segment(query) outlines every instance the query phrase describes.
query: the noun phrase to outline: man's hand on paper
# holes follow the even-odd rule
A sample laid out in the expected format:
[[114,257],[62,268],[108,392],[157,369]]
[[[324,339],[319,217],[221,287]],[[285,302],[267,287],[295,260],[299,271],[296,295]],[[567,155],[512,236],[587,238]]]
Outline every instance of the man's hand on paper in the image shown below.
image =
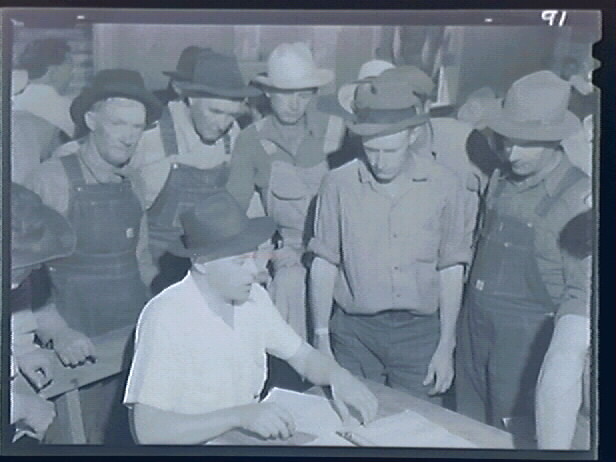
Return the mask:
[[430,395],[434,395],[444,393],[449,389],[453,381],[454,375],[453,356],[453,352],[447,349],[441,348],[439,346],[435,351],[429,364],[427,374],[423,382],[424,387],[433,383],[435,384],[429,392]]
[[95,348],[89,338],[83,334],[73,329],[66,327],[52,337],[54,349],[64,365],[73,367],[84,364],[88,358],[95,359],[96,355]]
[[37,439],[42,440],[49,426],[53,421],[55,417],[55,409],[53,403],[37,395],[28,395],[20,393],[14,393],[13,414],[10,420],[14,420],[19,433],[25,434]]
[[240,427],[246,430],[253,432],[266,439],[274,438],[289,439],[295,432],[295,424],[293,418],[289,412],[281,407],[273,403],[262,402],[260,403],[248,404],[240,408]]
[[350,414],[347,405],[349,405],[356,409],[361,415],[362,424],[366,424],[373,420],[376,416],[378,408],[378,401],[374,394],[360,381],[351,375],[347,370],[341,368],[333,374],[331,386],[334,405],[340,414],[343,423],[349,422],[350,418]]
[[17,364],[20,370],[23,374],[36,388],[38,390],[42,389],[52,381],[51,365],[47,354],[39,348],[16,357]]

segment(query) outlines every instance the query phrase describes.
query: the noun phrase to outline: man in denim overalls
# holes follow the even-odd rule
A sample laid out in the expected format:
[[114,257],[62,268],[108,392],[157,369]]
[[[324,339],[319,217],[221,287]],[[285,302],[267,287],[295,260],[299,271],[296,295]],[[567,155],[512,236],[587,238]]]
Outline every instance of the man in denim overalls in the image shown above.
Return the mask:
[[[66,366],[78,366],[97,355],[89,339],[126,326],[135,325],[137,318],[147,299],[147,287],[153,276],[153,268],[148,249],[143,202],[133,189],[135,173],[128,164],[146,125],[156,121],[162,111],[159,102],[145,87],[141,75],[134,71],[119,69],[102,70],[72,103],[71,114],[76,124],[84,124],[90,130],[85,137],[62,146],[62,156],[56,156],[42,164],[31,180],[30,187],[41,196],[43,202],[67,217],[77,235],[76,250],[71,256],[55,260],[47,265],[52,283],[52,293],[59,317],[50,310],[38,335],[44,343],[51,341],[60,358]],[[121,385],[121,377],[115,376],[80,389],[80,398],[87,443],[102,444],[115,396]],[[48,436],[49,443],[64,443],[51,426]]]
[[565,264],[562,250],[558,244],[558,233],[571,218],[587,208],[584,199],[590,193],[590,179],[580,170],[573,166],[562,151],[561,141],[580,127],[579,121],[567,108],[570,92],[570,85],[549,71],[539,71],[521,78],[512,85],[501,107],[488,122],[488,126],[503,138],[508,164],[508,171],[495,171],[488,187],[485,213],[467,289],[458,342],[456,391],[458,411],[495,426],[507,427],[507,422],[520,422],[533,417],[534,391],[540,366],[551,337],[554,313],[570,312],[577,304],[586,304],[587,272],[583,263]]
[[331,82],[335,76],[331,70],[317,68],[308,47],[300,42],[291,44],[284,43],[275,48],[269,57],[267,75],[256,76],[256,82],[262,86],[269,100],[273,113],[246,128],[239,136],[232,158],[230,176],[227,188],[245,210],[255,189],[260,193],[267,214],[276,222],[281,243],[273,261],[274,275],[268,290],[283,317],[303,339],[307,338],[305,291],[306,270],[303,259],[307,241],[312,230],[312,213],[313,201],[323,177],[328,170],[327,155],[339,149],[344,133],[342,118],[327,115],[317,110],[315,96],[319,88]]
[[163,112],[158,126],[144,134],[132,163],[139,171],[148,213],[148,225],[151,251],[159,272],[152,285],[152,290],[155,294],[183,278],[190,265],[188,259],[176,257],[167,252],[168,247],[179,240],[183,230],[178,220],[180,215],[208,197],[224,188],[227,181],[232,150],[240,130],[236,120],[245,110],[246,97],[261,95],[259,89],[245,85],[236,57],[222,55],[211,50],[192,47],[190,53],[184,53],[177,71],[173,72],[173,86],[180,92],[180,98],[169,102]]

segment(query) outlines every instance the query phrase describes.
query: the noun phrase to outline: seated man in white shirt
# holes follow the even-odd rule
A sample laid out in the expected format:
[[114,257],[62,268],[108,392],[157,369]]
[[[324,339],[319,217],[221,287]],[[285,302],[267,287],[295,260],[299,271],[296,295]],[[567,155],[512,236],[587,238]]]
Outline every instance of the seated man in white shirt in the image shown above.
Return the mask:
[[171,249],[177,255],[191,258],[192,267],[184,279],[166,289],[148,303],[141,314],[137,327],[135,351],[124,400],[131,410],[132,427],[136,441],[141,444],[202,444],[232,429],[243,429],[265,438],[288,438],[294,433],[294,424],[288,412],[272,403],[260,403],[259,398],[267,375],[266,352],[281,358],[314,384],[331,386],[334,399],[345,421],[349,414],[348,404],[356,409],[364,423],[373,420],[377,410],[377,399],[366,387],[332,359],[321,354],[305,343],[281,317],[264,288],[254,281],[272,252],[259,247],[270,239],[275,229],[273,221],[267,217],[248,219],[232,196],[223,191],[209,197],[192,210],[180,216],[185,235]]

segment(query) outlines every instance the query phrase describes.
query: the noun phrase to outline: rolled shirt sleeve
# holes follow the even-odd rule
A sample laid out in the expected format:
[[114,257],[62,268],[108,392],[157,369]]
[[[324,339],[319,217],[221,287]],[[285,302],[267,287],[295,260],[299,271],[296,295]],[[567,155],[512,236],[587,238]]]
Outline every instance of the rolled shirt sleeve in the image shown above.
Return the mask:
[[590,318],[592,260],[592,257],[581,259],[571,256],[565,252],[563,256],[563,262],[565,285],[562,301],[556,314],[557,319],[568,314],[574,314]]
[[329,175],[325,175],[317,198],[316,207],[316,214],[314,236],[309,243],[308,247],[315,255],[324,259],[334,265],[339,266],[341,259],[341,242],[340,215],[338,195],[336,184]]
[[450,185],[450,193],[447,195],[445,205],[443,209],[441,225],[442,227],[441,238],[438,255],[437,269],[440,270],[458,264],[467,264],[471,256],[471,246],[474,223],[467,219],[467,209],[470,205],[467,200],[469,194],[457,178],[452,177]]

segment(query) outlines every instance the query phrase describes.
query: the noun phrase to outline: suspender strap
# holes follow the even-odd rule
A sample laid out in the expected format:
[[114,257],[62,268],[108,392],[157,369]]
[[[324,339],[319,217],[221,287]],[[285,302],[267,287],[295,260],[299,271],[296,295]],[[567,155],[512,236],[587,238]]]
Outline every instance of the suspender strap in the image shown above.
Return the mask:
[[84,185],[86,184],[77,154],[72,154],[60,158],[62,164],[66,172],[69,183],[71,186]]
[[163,111],[159,122],[159,126],[162,142],[166,157],[172,156],[178,154],[178,148],[176,135],[173,121],[170,110],[167,106]]
[[538,204],[535,210],[536,214],[541,217],[545,217],[551,209],[567,191],[579,181],[586,177],[586,174],[576,167],[570,167],[559,183],[554,194],[550,196],[546,195]]

